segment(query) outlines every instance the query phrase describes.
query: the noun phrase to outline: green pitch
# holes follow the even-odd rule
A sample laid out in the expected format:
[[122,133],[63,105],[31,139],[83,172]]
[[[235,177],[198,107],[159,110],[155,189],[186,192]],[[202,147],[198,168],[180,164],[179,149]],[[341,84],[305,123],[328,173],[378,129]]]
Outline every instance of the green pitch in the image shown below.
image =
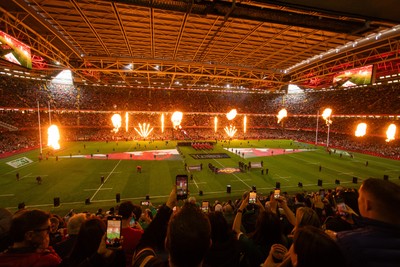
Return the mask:
[[[158,141],[74,142],[61,144],[61,150],[55,152],[46,159],[46,154],[50,149],[43,149],[43,159],[39,161],[39,149],[0,160],[0,206],[16,210],[18,203],[24,202],[28,207],[34,207],[62,214],[67,213],[70,209],[94,211],[100,207],[105,210],[116,205],[116,194],[120,194],[121,201],[129,199],[138,204],[148,195],[152,204],[159,204],[165,201],[174,183],[176,174],[193,174],[193,180],[189,180],[190,196],[195,196],[197,200],[236,199],[256,185],[258,194],[266,196],[280,182],[282,192],[316,191],[321,188],[335,188],[335,180],[340,180],[341,185],[348,187],[358,187],[362,180],[370,177],[383,178],[384,174],[389,176],[389,180],[399,183],[400,165],[398,161],[386,159],[355,153],[350,154],[345,151],[334,150],[330,155],[324,148],[288,140],[235,140],[230,142],[219,141],[212,150],[196,150],[191,147],[180,147],[181,154],[169,155],[166,151],[175,151],[177,142],[173,141]],[[190,154],[209,154],[211,153],[227,154],[227,158],[194,159]],[[244,172],[231,172],[239,167],[239,161],[256,166],[262,161],[263,168],[252,168]],[[203,169],[199,171],[186,172],[185,163],[188,167],[203,164]],[[228,172],[215,174],[208,167],[209,163]],[[54,207],[54,198],[60,198],[60,207]],[[42,179],[42,183],[38,184],[36,179],[39,175]],[[358,177],[358,184],[353,184],[353,177]],[[316,185],[319,178],[323,183],[322,187]],[[227,185],[231,185],[231,193],[227,193]],[[85,205],[86,199],[90,199],[90,205]],[[141,166],[141,173],[137,171],[137,166]],[[297,187],[299,182],[303,184],[302,188]],[[100,183],[102,175],[105,182]],[[18,171],[19,181],[15,178]],[[203,190],[203,196],[198,195]]]

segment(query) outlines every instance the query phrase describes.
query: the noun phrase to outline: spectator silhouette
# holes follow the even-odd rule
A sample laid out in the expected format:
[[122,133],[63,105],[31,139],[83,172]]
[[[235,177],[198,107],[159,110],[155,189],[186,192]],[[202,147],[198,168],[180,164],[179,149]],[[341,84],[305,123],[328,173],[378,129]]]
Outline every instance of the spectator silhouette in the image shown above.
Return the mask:
[[61,259],[51,247],[49,247],[50,215],[44,211],[38,210],[21,210],[13,216],[10,228],[10,235],[13,241],[12,247],[0,254],[0,266],[2,267],[45,266],[51,267],[60,265]]
[[276,264],[274,258],[275,253],[277,250],[284,251],[285,247],[280,247],[274,246],[264,264],[263,267],[273,267],[277,266],[281,267],[285,266],[302,267],[315,267],[319,266],[330,267],[334,267],[345,266],[345,259],[340,249],[334,240],[333,240],[319,228],[309,225],[307,225],[298,229],[295,234],[293,243],[284,261],[280,264]]
[[242,215],[244,208],[248,205],[249,195],[245,195],[237,212],[233,225],[233,229],[237,234],[237,238],[239,241],[243,250],[244,256],[242,260],[242,266],[259,266],[267,257],[271,247],[274,243],[286,244],[279,218],[276,214],[270,211],[265,211],[263,206],[257,196],[256,204],[260,210],[256,221],[255,230],[247,235],[241,232],[241,227]]
[[361,218],[362,227],[354,230],[341,232],[337,233],[337,241],[345,256],[349,266],[368,266],[390,267],[398,266],[400,261],[400,214],[397,209],[400,204],[400,186],[392,182],[374,178],[364,180],[359,190],[359,194],[358,201]]
[[115,252],[109,249],[105,249],[105,240],[106,226],[104,222],[96,217],[94,217],[87,220],[81,225],[76,242],[69,257],[62,261],[61,267],[88,266],[111,267],[121,267],[125,266],[125,258],[121,250],[115,250]]
[[70,254],[75,243],[77,239],[80,228],[83,223],[86,219],[86,214],[80,213],[76,214],[69,218],[67,225],[67,238],[64,240],[54,245],[54,248],[58,255],[63,259],[64,259]]
[[[159,266],[163,264],[166,266],[189,267],[202,266],[205,257],[211,245],[211,228],[210,223],[206,215],[195,205],[187,202],[171,216],[172,210],[175,206],[176,200],[176,186],[171,193],[166,205],[161,208],[161,210],[150,224],[143,236],[134,257],[132,266]],[[163,235],[165,238],[165,247],[168,254],[168,262],[159,255],[156,254],[156,250]],[[167,226],[166,236],[164,233],[166,226]]]
[[138,221],[139,218],[134,214],[135,205],[130,201],[125,201],[120,204],[118,209],[118,213],[122,218],[122,228],[121,233],[123,240],[122,247],[125,253],[126,261],[126,266],[131,266],[133,254],[143,234],[143,230]]
[[236,238],[234,233],[229,226],[222,212],[209,212],[208,216],[211,226],[211,233],[212,245],[209,251],[206,256],[205,261],[205,266],[225,267],[223,266],[230,267],[240,266],[240,256],[241,256],[239,244]]

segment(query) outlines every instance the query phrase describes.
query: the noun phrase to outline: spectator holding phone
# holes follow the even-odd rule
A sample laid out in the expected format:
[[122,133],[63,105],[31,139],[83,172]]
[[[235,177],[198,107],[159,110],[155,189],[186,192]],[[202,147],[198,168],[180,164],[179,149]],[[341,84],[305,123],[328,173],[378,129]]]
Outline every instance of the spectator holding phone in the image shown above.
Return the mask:
[[143,230],[138,222],[134,213],[135,205],[130,201],[125,201],[120,204],[118,211],[118,215],[122,216],[122,226],[121,233],[123,240],[122,247],[125,253],[126,261],[126,266],[131,266],[132,258],[135,250],[143,234]]
[[278,243],[286,245],[286,240],[284,236],[279,218],[276,214],[270,211],[266,211],[258,198],[256,197],[255,205],[259,208],[260,211],[257,217],[255,229],[253,232],[245,234],[241,229],[243,211],[249,203],[250,194],[245,194],[235,217],[233,225],[233,229],[235,232],[243,250],[244,255],[241,266],[259,266],[267,257],[271,247],[273,244]]
[[[331,239],[322,229],[309,225],[298,228],[294,235],[294,239],[288,253],[284,256],[287,250],[282,245],[276,244],[273,246],[268,257],[264,262],[263,267],[282,267],[286,266],[301,267],[323,266],[326,267],[340,267],[345,266],[345,259],[340,249],[334,240]],[[282,263],[277,262],[284,257]],[[353,265],[357,267],[361,265]]]
[[[132,267],[141,266],[141,267],[156,266],[194,267],[203,266],[204,258],[208,251],[211,244],[211,228],[210,223],[206,215],[195,205],[187,202],[177,211],[173,214],[173,209],[177,202],[176,187],[175,185],[166,204],[160,208],[159,212],[151,223],[142,237],[134,256]],[[167,254],[167,258],[163,258],[161,254],[162,250],[160,242],[164,243]]]
[[283,209],[285,214],[288,221],[293,227],[291,234],[287,237],[292,238],[296,230],[301,227],[307,225],[311,225],[321,229],[321,222],[317,213],[311,208],[303,206],[296,209],[296,215],[288,206],[285,198],[281,196],[277,198],[271,196],[270,201],[270,207],[273,212],[277,212],[277,207],[279,202],[281,208]]
[[236,238],[235,234],[229,226],[227,221],[221,211],[207,213],[211,226],[211,232],[212,244],[210,249],[205,259],[205,265],[212,267],[240,267],[240,257],[241,255],[239,246],[239,242]]
[[125,267],[125,258],[120,248],[116,249],[110,249],[106,247],[106,225],[101,219],[94,217],[87,220],[81,225],[76,242],[71,253],[62,263],[59,267],[73,267],[77,266],[82,267],[88,267],[92,266],[101,267]]
[[400,260],[400,212],[397,210],[400,205],[400,186],[392,182],[375,178],[364,179],[359,191],[358,201],[361,218],[362,227],[349,231],[338,232],[336,236],[337,241],[343,252],[347,260],[348,266],[389,267],[399,266]]
[[358,210],[358,204],[351,201],[351,199],[354,197],[348,198],[349,194],[356,195],[356,192],[347,192],[341,191],[337,196],[333,198],[334,203],[336,203],[336,208],[334,216],[329,216],[325,221],[323,227],[326,230],[330,230],[336,232],[352,230],[358,227],[358,220],[359,216],[353,209],[351,206],[355,207],[356,210]]

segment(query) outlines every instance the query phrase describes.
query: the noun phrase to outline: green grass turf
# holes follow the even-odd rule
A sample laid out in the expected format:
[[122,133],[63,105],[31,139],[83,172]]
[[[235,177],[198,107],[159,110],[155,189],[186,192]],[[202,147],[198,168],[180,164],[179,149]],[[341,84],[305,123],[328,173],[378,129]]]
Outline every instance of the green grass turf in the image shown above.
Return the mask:
[[[383,178],[384,173],[388,175],[390,180],[399,183],[400,165],[398,161],[354,153],[353,159],[344,153],[341,158],[339,152],[329,155],[323,147],[317,147],[288,140],[236,140],[229,142],[219,142],[211,153],[227,153],[231,158],[199,160],[193,159],[189,154],[207,153],[203,151],[196,151],[190,147],[181,147],[183,156],[176,160],[126,160],[70,158],[70,154],[74,155],[107,154],[131,151],[158,149],[172,149],[176,147],[176,141],[169,141],[168,145],[163,141],[151,142],[147,141],[93,142],[75,142],[62,144],[62,148],[47,160],[38,161],[39,149],[0,160],[0,206],[16,210],[18,203],[23,202],[29,207],[35,207],[63,215],[73,208],[79,211],[96,211],[100,206],[104,210],[116,205],[115,194],[120,193],[122,201],[128,199],[138,204],[149,194],[152,204],[159,204],[165,201],[175,181],[176,174],[185,174],[184,163],[191,165],[203,164],[203,171],[193,171],[194,180],[189,183],[190,195],[199,200],[214,200],[237,199],[246,191],[250,190],[253,185],[257,187],[257,192],[262,195],[268,194],[275,186],[276,182],[280,182],[282,191],[293,193],[301,191],[316,191],[322,187],[317,186],[318,179],[323,180],[323,188],[334,188],[336,179],[340,180],[342,185],[349,187],[358,187],[362,180],[369,177]],[[309,148],[310,151],[244,159],[234,152],[223,150],[227,148]],[[264,169],[268,168],[268,175],[262,174],[260,169],[253,169],[244,173],[222,174],[214,174],[208,168],[208,162],[217,167],[238,167],[238,161],[249,162],[264,162]],[[31,159],[32,163],[16,169],[5,163],[24,157]],[[60,197],[60,207],[53,207],[53,197]],[[44,180],[40,186],[36,183],[36,176],[41,176]],[[142,173],[136,173],[136,165],[142,165]],[[352,184],[352,177],[358,177],[358,184]],[[231,185],[232,191],[229,195],[226,191],[227,185]],[[91,199],[91,205],[84,204],[86,197]],[[20,173],[20,181],[16,181],[16,172]],[[105,177],[105,183],[101,185],[100,176]],[[303,188],[298,188],[298,182],[303,182]],[[205,195],[198,196],[201,189]],[[44,155],[50,149],[46,148],[43,151]],[[55,160],[55,155],[59,155],[59,161]],[[322,172],[318,170],[322,165]]]

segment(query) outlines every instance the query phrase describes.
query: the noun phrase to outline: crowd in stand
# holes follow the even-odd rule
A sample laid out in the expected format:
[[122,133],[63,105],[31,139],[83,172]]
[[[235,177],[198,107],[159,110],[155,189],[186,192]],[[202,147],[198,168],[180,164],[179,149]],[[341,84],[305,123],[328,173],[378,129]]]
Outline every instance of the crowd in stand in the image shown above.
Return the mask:
[[[292,197],[284,192],[280,194],[273,192],[263,198],[259,193],[253,204],[249,200],[249,192],[245,192],[241,199],[223,202],[215,201],[209,210],[204,210],[194,197],[178,202],[175,188],[173,188],[166,203],[157,207],[136,205],[129,201],[125,201],[105,212],[101,208],[94,215],[86,212],[78,213],[72,210],[63,217],[40,210],[22,208],[12,215],[7,209],[0,208],[0,267],[29,266],[136,266],[166,266],[183,267],[200,266],[281,267],[352,266],[391,267],[398,266],[400,259],[400,215],[397,211],[400,201],[400,186],[387,180],[370,178],[363,181],[359,189],[347,189],[341,186],[334,189],[312,193],[299,192]],[[121,216],[122,236],[118,247],[111,249],[106,245],[107,220],[108,216]]]
[[[0,154],[39,145],[37,108],[39,104],[42,127],[46,127],[50,122],[55,123],[63,129],[64,138],[68,140],[86,140],[141,139],[133,129],[140,123],[150,123],[154,129],[151,139],[183,139],[188,136],[195,140],[206,139],[230,139],[222,129],[228,125],[234,125],[239,130],[234,138],[288,138],[309,142],[315,142],[316,127],[320,135],[317,141],[322,144],[326,141],[327,125],[319,115],[317,123],[317,113],[321,114],[324,108],[329,107],[333,109],[332,123],[330,127],[332,145],[346,149],[395,158],[400,158],[399,141],[385,142],[385,131],[390,123],[396,123],[400,108],[398,104],[400,88],[398,84],[370,86],[345,90],[316,91],[297,94],[269,93],[242,93],[156,89],[140,89],[91,86],[77,86],[48,83],[0,75],[0,122],[18,128],[17,132],[8,131],[6,126],[0,126],[1,132]],[[186,136],[168,131],[161,133],[160,117],[162,112],[166,114],[166,127],[171,129],[169,117],[174,110],[185,112],[181,125],[185,130]],[[130,133],[112,133],[111,116],[115,111],[123,116],[125,112],[129,112],[130,122]],[[360,121],[368,124],[366,137],[355,139],[354,134],[356,126]],[[236,108],[240,114],[235,121],[228,121],[224,114],[232,108]],[[281,108],[286,108],[289,115],[278,125],[276,115]],[[242,130],[244,112],[247,117],[247,133]],[[219,131],[214,133],[214,116],[218,118]]]

